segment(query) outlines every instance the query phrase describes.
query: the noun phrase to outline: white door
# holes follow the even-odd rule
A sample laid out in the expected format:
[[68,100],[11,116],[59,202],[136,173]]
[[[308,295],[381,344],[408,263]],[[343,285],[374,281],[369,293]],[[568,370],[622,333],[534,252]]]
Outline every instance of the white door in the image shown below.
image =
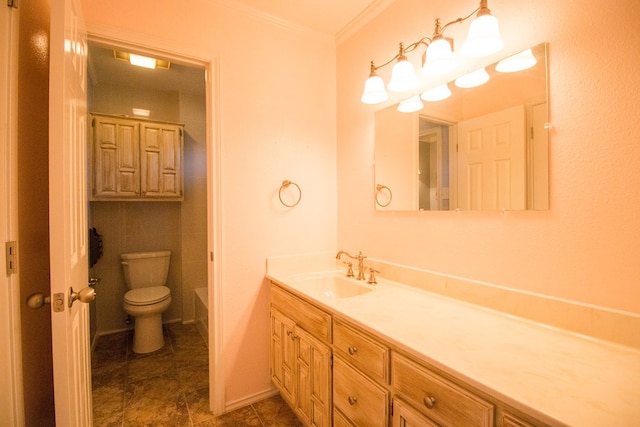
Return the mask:
[[[70,290],[79,291],[88,286],[88,248],[86,150],[86,62],[87,44],[81,10],[78,0],[51,1],[50,68],[49,142],[50,263],[52,308],[52,337],[56,425],[69,427],[92,426],[91,384],[90,369],[88,305],[77,301],[69,308]],[[56,303],[56,294],[64,299],[62,305]]]
[[521,210],[526,208],[525,144],[525,106],[517,106],[498,112],[459,122],[458,127],[458,202],[460,209],[500,209]]

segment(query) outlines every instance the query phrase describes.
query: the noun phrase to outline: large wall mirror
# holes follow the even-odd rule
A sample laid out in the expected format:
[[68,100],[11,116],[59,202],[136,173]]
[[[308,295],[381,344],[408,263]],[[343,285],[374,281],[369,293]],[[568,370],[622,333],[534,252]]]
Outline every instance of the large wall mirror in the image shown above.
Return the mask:
[[398,104],[375,112],[375,205],[378,210],[406,211],[449,210],[545,210],[549,208],[549,183],[548,160],[549,139],[547,127],[548,115],[547,62],[546,43],[525,50],[528,61],[536,64],[521,71],[502,71],[505,60],[484,67],[486,83],[470,88],[460,80],[446,84],[451,93],[448,98],[437,101],[425,101],[422,110],[408,113],[398,111]]

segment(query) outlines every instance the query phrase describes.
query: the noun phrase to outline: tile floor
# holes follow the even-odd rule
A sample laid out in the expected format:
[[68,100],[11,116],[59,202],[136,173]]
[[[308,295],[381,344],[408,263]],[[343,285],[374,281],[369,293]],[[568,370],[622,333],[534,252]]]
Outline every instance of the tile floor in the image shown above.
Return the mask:
[[220,416],[215,418],[208,409],[208,350],[195,325],[174,323],[165,326],[165,347],[155,352],[142,355],[131,352],[132,332],[126,332],[99,337],[92,357],[94,427],[111,426],[128,427],[147,426],[195,426],[199,427],[248,426],[264,427],[271,426],[285,427],[302,425],[279,395]]

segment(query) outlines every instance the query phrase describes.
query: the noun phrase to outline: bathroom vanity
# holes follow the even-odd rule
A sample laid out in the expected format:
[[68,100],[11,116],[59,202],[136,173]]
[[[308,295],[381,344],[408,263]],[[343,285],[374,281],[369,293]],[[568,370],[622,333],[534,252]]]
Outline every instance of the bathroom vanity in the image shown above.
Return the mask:
[[271,376],[275,386],[305,424],[321,426],[496,426],[500,427],[562,425],[632,425],[640,420],[640,406],[635,403],[640,397],[640,353],[637,349],[591,338],[386,279],[384,266],[377,266],[383,273],[376,286],[345,277],[343,270],[299,264],[282,268],[281,260],[269,260],[267,276],[271,287]]

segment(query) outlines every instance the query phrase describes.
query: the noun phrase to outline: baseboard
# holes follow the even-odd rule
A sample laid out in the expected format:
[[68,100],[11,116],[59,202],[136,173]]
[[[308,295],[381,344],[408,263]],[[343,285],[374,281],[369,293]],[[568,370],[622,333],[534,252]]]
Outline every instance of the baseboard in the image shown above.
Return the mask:
[[224,411],[226,413],[252,404],[274,396],[279,393],[277,389],[272,386],[270,389],[251,395],[241,399],[226,403]]

